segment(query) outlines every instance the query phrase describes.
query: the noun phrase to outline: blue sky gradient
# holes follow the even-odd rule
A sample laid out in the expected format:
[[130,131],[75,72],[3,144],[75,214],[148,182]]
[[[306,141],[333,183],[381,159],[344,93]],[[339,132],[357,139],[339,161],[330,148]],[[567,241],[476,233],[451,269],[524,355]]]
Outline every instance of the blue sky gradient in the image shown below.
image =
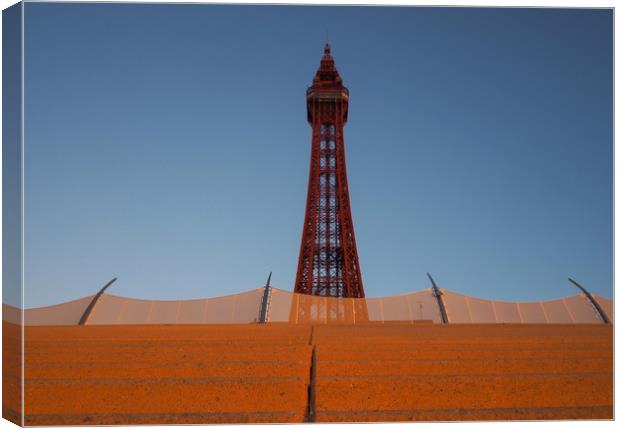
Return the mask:
[[565,279],[571,276],[595,293],[612,296],[612,10],[446,8],[165,5],[27,3],[25,9],[25,307],[43,306],[91,294],[114,276],[120,277],[109,292],[133,297],[175,299],[223,295],[261,286],[270,270],[276,287],[293,290],[306,197],[311,131],[306,121],[305,92],[319,64],[327,30],[338,69],[351,93],[349,119],[345,132],[351,201],[366,295],[392,295],[429,287],[425,272],[432,272],[440,287],[485,298],[524,301],[556,298],[577,292]]

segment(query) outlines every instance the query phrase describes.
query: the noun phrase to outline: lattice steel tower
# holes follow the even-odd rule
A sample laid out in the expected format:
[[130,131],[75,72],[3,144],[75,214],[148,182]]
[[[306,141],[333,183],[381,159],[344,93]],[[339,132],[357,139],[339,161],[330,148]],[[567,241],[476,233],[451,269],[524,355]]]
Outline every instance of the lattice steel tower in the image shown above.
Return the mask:
[[295,292],[320,296],[349,297],[364,297],[364,293],[351,212],[347,180],[343,128],[347,121],[349,93],[337,71],[330,49],[330,45],[326,44],[319,68],[307,93],[307,118],[312,128],[311,157],[307,201],[295,287]]

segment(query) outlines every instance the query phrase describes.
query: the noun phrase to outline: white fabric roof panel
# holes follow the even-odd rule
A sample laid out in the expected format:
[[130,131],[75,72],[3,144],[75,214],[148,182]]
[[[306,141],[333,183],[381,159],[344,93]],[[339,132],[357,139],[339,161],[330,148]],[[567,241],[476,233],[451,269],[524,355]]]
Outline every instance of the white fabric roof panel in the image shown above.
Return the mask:
[[[267,322],[314,323],[358,323],[413,322],[423,320],[441,323],[439,306],[430,288],[404,295],[362,299],[321,297],[297,294],[272,287]],[[94,306],[87,323],[93,325],[116,324],[242,324],[258,322],[264,288],[260,288],[233,295],[203,299],[168,301],[134,299],[103,293]],[[449,323],[601,323],[602,319],[586,296],[582,293],[560,299],[535,302],[513,302],[495,301],[468,296],[442,289],[441,292]],[[25,325],[76,325],[95,296],[88,296],[81,299],[46,307],[25,310]],[[613,300],[595,295],[594,297],[609,319],[613,322]],[[3,320],[19,324],[19,309],[3,304]]]

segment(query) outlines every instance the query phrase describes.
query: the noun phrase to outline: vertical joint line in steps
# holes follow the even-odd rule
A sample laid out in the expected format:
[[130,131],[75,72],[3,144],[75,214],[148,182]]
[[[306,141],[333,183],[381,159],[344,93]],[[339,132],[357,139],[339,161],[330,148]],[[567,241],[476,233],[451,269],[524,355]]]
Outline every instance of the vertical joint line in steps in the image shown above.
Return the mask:
[[315,388],[316,366],[316,346],[313,346],[312,351],[310,371],[309,376],[307,400],[307,404],[305,422],[316,422],[315,407]]

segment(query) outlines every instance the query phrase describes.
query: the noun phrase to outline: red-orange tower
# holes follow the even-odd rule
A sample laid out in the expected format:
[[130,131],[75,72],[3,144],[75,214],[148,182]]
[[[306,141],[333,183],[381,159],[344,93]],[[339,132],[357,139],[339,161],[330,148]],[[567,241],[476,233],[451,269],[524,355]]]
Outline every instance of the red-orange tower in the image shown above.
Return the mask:
[[364,292],[353,226],[347,180],[343,128],[347,121],[349,93],[337,71],[330,49],[330,45],[326,44],[319,68],[307,93],[307,118],[312,128],[311,157],[307,201],[295,287],[295,292],[320,296],[347,297],[364,297]]

